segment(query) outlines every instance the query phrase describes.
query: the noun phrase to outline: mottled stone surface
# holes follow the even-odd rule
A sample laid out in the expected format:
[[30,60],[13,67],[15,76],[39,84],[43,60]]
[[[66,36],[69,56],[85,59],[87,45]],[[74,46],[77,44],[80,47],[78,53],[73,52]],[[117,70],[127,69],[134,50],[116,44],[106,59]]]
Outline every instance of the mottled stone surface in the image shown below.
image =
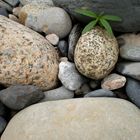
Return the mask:
[[133,61],[140,61],[140,34],[125,34],[118,37],[118,43],[120,40],[120,56],[125,59]]
[[92,30],[82,35],[79,40],[76,46],[75,51],[74,58],[76,66],[80,73],[81,73],[87,77],[96,80],[104,78],[107,75],[112,71],[118,59],[118,53],[119,53],[117,41],[116,41],[115,37],[111,37],[105,30],[99,27],[97,27]]
[[113,90],[121,88],[125,85],[126,81],[126,78],[124,76],[114,73],[112,74],[111,74],[104,78],[101,84],[101,87],[104,89]]
[[35,85],[39,87],[44,90],[47,90],[52,88],[56,86],[57,82],[58,66],[58,55],[53,46],[42,36],[26,27],[11,20],[2,16],[0,16],[0,81],[3,85],[8,86],[15,84],[30,84]]
[[139,80],[140,80],[140,62],[121,62],[123,63],[118,63],[117,66],[117,71],[122,74],[133,78]]
[[63,38],[67,36],[71,29],[72,25],[71,19],[70,18],[66,11],[64,9],[57,7],[52,7],[44,5],[44,3],[36,4],[32,3],[24,6],[21,10],[19,16],[19,20],[26,26],[33,29],[34,30],[40,32],[44,32],[45,34],[49,34],[53,33],[57,35],[61,38]]
[[1,140],[16,140],[47,140],[45,139],[52,140],[139,140],[140,136],[139,129],[140,131],[140,110],[136,106],[129,102],[121,99],[109,98],[85,98],[83,99],[75,99],[56,101],[46,102],[34,105],[29,107],[15,115],[9,123],[2,136]]

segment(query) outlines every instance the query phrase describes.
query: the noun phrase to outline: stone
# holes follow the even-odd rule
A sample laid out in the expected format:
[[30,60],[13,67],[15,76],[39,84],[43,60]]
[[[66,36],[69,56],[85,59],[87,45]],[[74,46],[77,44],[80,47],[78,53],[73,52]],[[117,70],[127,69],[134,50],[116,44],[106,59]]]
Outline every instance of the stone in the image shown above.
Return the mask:
[[85,81],[84,77],[82,77],[76,69],[74,63],[68,62],[60,62],[59,67],[59,73],[58,75],[59,79],[64,86],[68,89],[73,91],[79,89],[84,82]]
[[6,9],[7,8],[0,7],[0,15],[2,15],[8,17],[8,13]]
[[75,64],[79,72],[85,76],[94,80],[99,80],[107,76],[114,68],[116,63],[117,63],[119,51],[117,41],[115,37],[114,36],[110,36],[106,30],[98,26],[86,33],[81,36],[76,46],[74,54],[74,58]]
[[35,3],[39,4],[42,3],[50,6],[54,6],[54,4],[52,0],[20,0],[20,1],[22,5],[26,5],[31,3]]
[[35,85],[41,89],[44,90],[48,90],[53,88],[57,86],[58,80],[57,76],[58,74],[58,67],[59,67],[58,63],[59,57],[58,59],[58,54],[54,48],[44,37],[30,29],[5,17],[1,16],[0,17],[0,63],[1,61],[0,68],[0,83],[7,87],[14,84],[20,84]]
[[55,34],[48,34],[46,37],[47,40],[53,45],[57,45],[59,42],[59,37]]
[[120,73],[127,76],[131,77],[135,79],[140,80],[140,62],[120,62],[122,63],[118,63],[117,66],[116,70]]
[[67,89],[63,86],[61,87],[60,87],[56,89],[44,92],[45,96],[45,98],[40,102],[44,101],[42,102],[47,101],[52,101],[57,100],[70,99],[74,97],[74,92]]
[[15,86],[10,86],[10,87],[4,90],[0,91],[0,100],[4,105],[13,110],[20,110],[28,106],[38,102],[42,99],[44,98],[44,94],[38,87],[30,85],[13,85]]
[[140,82],[131,78],[128,78],[127,81],[126,88],[126,92],[128,96],[134,104],[136,104],[140,109]]
[[4,105],[0,102],[0,116],[5,116],[6,112],[6,109]]
[[68,57],[70,61],[74,62],[74,51],[77,43],[80,37],[82,29],[80,25],[78,24],[74,25],[74,26],[71,31],[69,35],[68,42],[69,44]]
[[12,14],[18,17],[21,9],[23,8],[21,7],[16,7],[14,8],[13,8],[12,12],[14,13]]
[[71,19],[70,18],[66,11],[61,8],[57,7],[53,7],[47,6],[42,3],[43,4],[37,4],[31,3],[33,4],[28,4],[24,6],[21,10],[19,16],[19,20],[20,18],[21,23],[28,27],[33,29],[34,30],[40,32],[44,32],[46,34],[51,34],[53,33],[60,37],[61,39],[67,36],[69,33],[71,29],[72,25]]
[[123,44],[120,44],[120,55],[121,57],[127,60],[134,61],[140,61],[140,34],[125,34],[118,37],[118,39],[119,40],[118,43],[121,39],[121,41],[120,43],[122,43],[122,39],[124,43]]
[[0,133],[1,135],[4,130],[7,124],[6,120],[0,116]]
[[16,22],[19,22],[19,20],[15,15],[11,14],[8,15],[9,19],[10,19]]
[[60,50],[62,56],[68,56],[68,45],[67,41],[63,40],[61,40],[60,42],[59,40],[58,47],[59,51]]
[[5,2],[1,0],[0,1],[0,7],[4,8],[8,11],[12,12],[12,6],[11,6]]
[[140,27],[140,21],[139,17],[140,9],[139,10],[140,5],[139,1],[129,0],[117,0],[119,1],[113,0],[53,0],[54,4],[57,6],[59,6],[67,10],[73,16],[80,21],[87,24],[91,19],[92,18],[87,18],[86,16],[82,16],[73,11],[75,11],[75,9],[82,8],[90,9],[91,10],[98,13],[104,12],[105,14],[109,14],[119,16],[122,20],[122,22],[111,22],[111,24],[113,28],[113,30],[121,32],[135,32],[139,31]]
[[4,1],[13,6],[16,6],[19,2],[19,0],[4,0]]
[[40,103],[29,107],[15,115],[11,120],[2,135],[1,140],[16,140],[46,140],[46,138],[49,140],[103,140],[123,140],[121,139],[128,140],[139,140],[140,136],[139,129],[140,131],[140,110],[136,106],[129,102],[125,100],[113,98],[84,98],[80,99],[74,99],[49,102]]
[[113,73],[109,75],[102,80],[101,86],[103,89],[112,90],[118,89],[123,87],[124,86],[126,82],[126,78],[124,76],[114,73]]
[[90,86],[86,83],[84,83],[79,89],[75,91],[75,95],[84,95],[90,92],[91,92]]
[[90,80],[89,84],[92,89],[95,89],[100,86],[100,81],[94,80]]
[[83,97],[116,97],[116,96],[112,91],[105,89],[97,89],[99,90],[95,90],[91,92],[90,92]]

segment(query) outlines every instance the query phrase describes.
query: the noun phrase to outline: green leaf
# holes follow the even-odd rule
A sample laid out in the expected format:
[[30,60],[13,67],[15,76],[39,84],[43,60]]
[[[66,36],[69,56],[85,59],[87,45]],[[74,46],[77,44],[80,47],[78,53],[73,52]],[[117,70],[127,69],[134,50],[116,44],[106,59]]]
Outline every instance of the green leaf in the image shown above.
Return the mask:
[[122,21],[122,19],[120,17],[111,15],[106,15],[102,16],[103,19],[113,21]]
[[95,27],[98,21],[99,20],[96,20],[92,21],[87,25],[85,25],[87,26],[83,29],[82,34],[84,34],[89,31]]
[[97,14],[89,10],[83,9],[76,9],[75,12],[83,15],[86,16],[94,18],[97,18]]
[[111,36],[113,36],[113,32],[111,27],[109,23],[107,23],[109,22],[104,19],[100,19],[100,23],[107,31]]

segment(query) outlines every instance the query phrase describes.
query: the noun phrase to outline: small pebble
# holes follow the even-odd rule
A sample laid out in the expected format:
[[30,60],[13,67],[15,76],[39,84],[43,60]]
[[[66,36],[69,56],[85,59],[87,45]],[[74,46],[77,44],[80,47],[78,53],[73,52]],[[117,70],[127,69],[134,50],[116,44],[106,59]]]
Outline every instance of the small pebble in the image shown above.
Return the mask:
[[68,44],[65,40],[61,40],[58,45],[58,49],[60,50],[62,56],[67,56],[68,54]]
[[7,8],[0,7],[0,15],[2,15],[8,17],[8,13],[6,9]]
[[21,7],[16,7],[12,9],[14,10],[12,12],[14,13],[12,14],[18,17],[21,9],[23,8]]
[[9,19],[10,19],[16,22],[19,22],[19,20],[15,15],[11,14],[8,15]]
[[59,42],[59,37],[55,34],[48,34],[47,36],[46,34],[46,39],[53,45],[57,45]]

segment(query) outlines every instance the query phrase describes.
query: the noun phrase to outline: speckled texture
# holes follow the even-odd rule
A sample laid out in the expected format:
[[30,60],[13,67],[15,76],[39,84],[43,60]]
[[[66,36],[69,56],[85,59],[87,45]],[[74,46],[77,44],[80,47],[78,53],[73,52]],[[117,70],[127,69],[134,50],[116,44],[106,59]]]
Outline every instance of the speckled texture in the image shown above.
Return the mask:
[[8,19],[2,16],[0,16],[0,83],[5,84],[3,85],[9,86],[13,84],[30,84],[35,85],[39,87],[44,90],[47,90],[52,88],[57,85],[58,64],[58,57],[57,53],[53,47],[44,37],[24,26]]
[[115,37],[111,37],[105,30],[100,28],[101,27],[97,27],[92,30],[81,36],[76,46],[75,51],[75,62],[76,66],[79,71],[80,72],[87,77],[98,80],[103,78],[110,73],[113,69],[118,59],[119,50],[118,49],[118,45],[116,40]]

